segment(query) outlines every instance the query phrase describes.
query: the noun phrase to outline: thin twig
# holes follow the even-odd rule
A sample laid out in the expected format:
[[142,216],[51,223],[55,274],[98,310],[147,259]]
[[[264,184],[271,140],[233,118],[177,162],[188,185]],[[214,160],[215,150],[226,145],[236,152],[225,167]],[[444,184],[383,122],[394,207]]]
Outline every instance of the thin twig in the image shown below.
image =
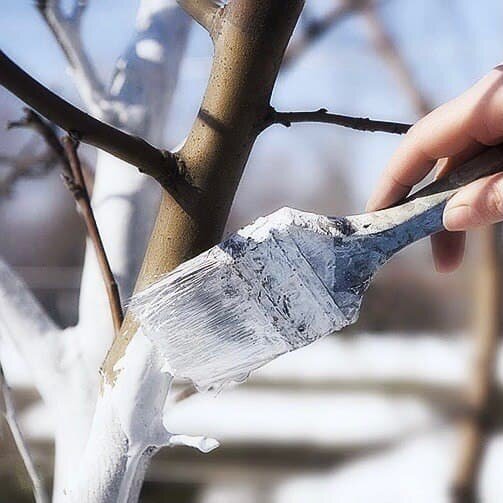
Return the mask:
[[0,373],[1,403],[0,407],[12,434],[16,446],[22,459],[31,482],[34,498],[36,503],[48,503],[48,499],[43,482],[37,471],[26,442],[17,421],[16,412],[12,398],[10,388],[6,380],[3,368],[0,361]]
[[[6,174],[0,177],[0,196],[9,194],[14,185],[21,179],[41,177],[47,174],[58,165],[62,163],[63,159],[56,155],[52,148],[46,148],[45,151],[39,154],[33,154],[35,147],[34,142],[28,141],[24,146],[18,155],[4,155],[0,154],[0,165],[5,166]],[[84,162],[82,166],[84,173],[91,172],[88,164]]]
[[23,178],[29,178],[42,176],[50,171],[57,163],[57,157],[49,148],[47,151],[39,155],[29,156],[0,156],[0,165],[4,165],[9,166],[7,174],[0,178],[0,195],[8,195],[17,181]]
[[97,74],[95,69],[85,51],[81,37],[81,21],[87,5],[87,1],[73,0],[73,7],[67,15],[64,11],[60,0],[36,0],[36,7],[52,32],[56,41],[62,50],[78,81],[85,99],[89,106],[95,106],[98,102],[106,97],[105,89]]
[[104,282],[110,306],[114,327],[115,333],[118,334],[123,320],[123,314],[118,287],[106,255],[104,247],[91,206],[90,200],[77,151],[77,142],[69,136],[64,136],[63,141],[64,148],[71,170],[71,176],[65,175],[65,181],[68,188],[72,194],[79,208],[85,223],[88,234],[93,244]]
[[126,133],[94,118],[72,105],[45,87],[30,76],[0,51],[0,84],[11,92],[51,122],[57,125],[80,140],[103,150],[135,166],[141,171],[153,177],[166,189],[176,193],[177,185],[186,181],[176,156],[170,152],[156,148],[141,138]]
[[460,444],[452,486],[452,502],[457,503],[472,503],[477,500],[476,489],[490,421],[491,409],[493,404],[497,350],[500,336],[500,305],[502,298],[502,289],[501,285],[502,273],[498,234],[501,230],[501,225],[483,228],[482,256],[477,269],[477,282],[475,300],[475,318],[474,349],[466,394],[468,413],[460,425]]
[[24,115],[22,118],[16,121],[11,121],[7,123],[7,129],[22,128],[28,128],[32,129],[42,137],[48,146],[62,164],[64,172],[71,175],[71,169],[66,155],[57,135],[56,130],[50,123],[45,121],[31,109],[24,107],[23,109]]
[[[64,169],[69,170],[69,166],[65,154],[57,136],[55,128],[50,124],[44,121],[34,112],[27,108],[23,108],[24,116],[20,119],[16,121],[11,121],[7,123],[7,129],[22,128],[27,128],[32,129],[43,138],[48,147],[47,151],[42,155],[25,158],[6,158],[1,161],[4,164],[10,164],[12,170],[1,180],[0,187],[0,193],[8,193],[15,182],[22,178],[42,175],[48,172],[58,161],[62,163]],[[26,145],[24,150],[32,151],[34,147]]]
[[354,13],[362,13],[366,21],[376,49],[393,71],[399,83],[410,99],[419,116],[426,115],[433,107],[417,86],[415,80],[404,59],[380,18],[377,10],[379,3],[374,0],[344,0],[332,8],[323,18],[313,20],[307,23],[302,36],[290,46],[284,57],[282,68],[290,66],[309,46],[320,38],[338,23]]
[[302,55],[309,47],[323,36],[339,22],[344,20],[350,15],[362,9],[374,0],[348,0],[336,5],[321,18],[309,20],[304,26],[304,28],[299,37],[292,42],[285,54],[282,65],[283,69],[288,67]]
[[412,125],[404,123],[372,120],[368,118],[353,117],[349,116],[328,113],[326,109],[323,108],[316,111],[300,112],[281,112],[271,109],[264,123],[263,128],[264,129],[274,124],[280,124],[286,127],[290,127],[292,123],[309,122],[314,122],[332,124],[361,131],[376,132],[383,132],[395,134],[404,134],[409,130]]

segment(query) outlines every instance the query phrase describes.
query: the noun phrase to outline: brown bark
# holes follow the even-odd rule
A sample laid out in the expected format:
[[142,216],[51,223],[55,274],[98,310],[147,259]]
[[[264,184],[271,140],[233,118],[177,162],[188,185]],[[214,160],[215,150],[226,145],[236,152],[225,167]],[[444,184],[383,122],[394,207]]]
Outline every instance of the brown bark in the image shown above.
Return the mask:
[[[184,208],[166,193],[163,198],[159,213],[137,284],[137,289],[142,289],[179,264],[215,244],[220,240],[241,175],[270,106],[270,99],[285,49],[303,6],[303,0],[232,0],[220,13],[218,26],[212,34],[215,47],[214,61],[201,108],[185,144],[179,153],[179,159],[196,189]],[[115,340],[103,366],[104,379],[114,382],[114,365],[123,354],[137,327],[127,314],[121,333]]]
[[274,124],[280,124],[286,127],[290,127],[294,123],[310,122],[323,123],[335,125],[361,131],[372,132],[382,132],[394,134],[405,134],[412,126],[412,124],[401,123],[397,122],[373,120],[369,118],[361,117],[355,117],[330,113],[324,108],[315,111],[299,112],[279,112],[272,108],[264,124],[264,129]]

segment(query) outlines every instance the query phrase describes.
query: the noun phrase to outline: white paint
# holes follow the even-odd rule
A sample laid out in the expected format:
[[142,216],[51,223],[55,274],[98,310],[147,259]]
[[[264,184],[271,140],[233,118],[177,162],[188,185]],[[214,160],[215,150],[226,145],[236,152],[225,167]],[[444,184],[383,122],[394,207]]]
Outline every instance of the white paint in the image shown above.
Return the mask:
[[99,396],[88,442],[77,475],[70,478],[63,490],[64,495],[71,501],[76,503],[117,502],[131,501],[131,495],[142,486],[138,482],[138,475],[144,476],[142,469],[159,447],[175,445],[188,445],[199,449],[205,453],[219,446],[217,441],[200,436],[174,435],[164,428],[162,409],[171,385],[172,377],[162,373],[159,359],[150,342],[140,332],[135,334],[127,348],[125,354],[117,364],[118,376],[114,385],[105,384],[103,392]]
[[[363,334],[348,338],[330,337],[277,359],[252,374],[248,386],[236,387],[219,394],[207,393],[175,405],[169,402],[165,404],[164,425],[168,431],[181,431],[193,435],[203,432],[224,442],[251,442],[259,440],[297,442],[302,439],[311,446],[321,442],[328,446],[341,445],[346,441],[370,443],[388,438],[396,438],[416,429],[423,429],[442,416],[446,392],[454,394],[465,383],[471,351],[469,338],[457,333],[449,337],[436,333],[414,334],[408,337],[391,333]],[[22,428],[30,437],[46,441],[53,436],[50,418],[42,413],[42,406],[38,405],[23,416]],[[497,361],[498,386],[503,382],[503,351],[499,350]],[[403,383],[410,384],[410,391],[404,393]],[[368,417],[376,418],[371,424],[365,422]],[[306,430],[305,424],[312,424],[317,426]],[[320,415],[320,409],[328,412]],[[283,417],[289,417],[286,425]],[[307,408],[305,399],[310,400]]]
[[[131,503],[137,500],[146,468],[157,447],[152,452],[150,442],[156,432],[159,441],[170,439],[162,425],[162,412],[171,377],[154,368],[150,353],[145,349],[138,352],[137,359],[127,360],[117,382],[118,388],[105,389],[103,395],[97,396],[99,381],[98,370],[113,337],[113,331],[103,284],[92,246],[88,243],[83,273],[79,311],[79,325],[76,338],[85,358],[85,365],[92,392],[92,408],[94,415],[85,414],[90,427],[84,434],[87,441],[86,454],[81,461],[79,453],[73,456],[79,460],[79,481],[64,477],[66,486],[71,486],[75,501],[114,501]],[[156,144],[162,144],[166,116],[176,84],[181,60],[184,51],[190,20],[172,0],[142,0],[139,5],[138,16],[146,30],[138,29],[127,51],[119,60],[111,86],[117,93],[102,106],[102,111],[115,124]],[[99,152],[93,199],[93,207],[111,266],[117,280],[123,302],[131,293],[140,267],[158,206],[160,190],[155,182],[119,160]],[[155,40],[166,48],[163,59],[154,63],[138,57],[135,49],[138,42],[145,39]],[[135,386],[134,379],[138,379],[136,392],[125,392],[121,384],[128,381],[128,387]],[[60,443],[65,444],[72,440],[70,435],[62,434]],[[101,466],[96,464],[96,457],[104,459]],[[107,498],[112,492],[118,499]],[[78,388],[72,391],[79,397]]]
[[257,219],[251,224],[237,231],[238,235],[243,237],[252,239],[256,242],[261,242],[270,238],[272,232],[285,232],[293,225],[310,230],[314,232],[320,232],[333,237],[337,237],[342,235],[340,231],[330,223],[329,218],[321,215],[300,211],[288,207],[284,207],[271,214]]
[[[39,390],[45,400],[51,401],[58,392],[59,388],[61,365],[61,359],[64,349],[58,328],[46,313],[21,279],[0,258],[0,317],[2,321],[0,328],[0,338],[3,346],[7,344],[18,351],[22,355],[29,366]],[[4,364],[8,373],[8,360]]]
[[[112,83],[110,89],[110,94],[113,96],[118,95],[121,91],[126,80],[126,78],[124,74],[120,74],[122,75],[117,76]],[[104,102],[102,102],[100,107],[106,107],[108,103]]]
[[138,32],[146,31],[150,29],[152,22],[152,18],[157,14],[169,8],[175,8],[177,5],[176,0],[150,0],[141,2],[138,9],[135,25]]
[[139,41],[136,45],[136,52],[137,56],[143,59],[157,63],[163,60],[164,54],[164,48],[160,43],[155,40],[147,39]]

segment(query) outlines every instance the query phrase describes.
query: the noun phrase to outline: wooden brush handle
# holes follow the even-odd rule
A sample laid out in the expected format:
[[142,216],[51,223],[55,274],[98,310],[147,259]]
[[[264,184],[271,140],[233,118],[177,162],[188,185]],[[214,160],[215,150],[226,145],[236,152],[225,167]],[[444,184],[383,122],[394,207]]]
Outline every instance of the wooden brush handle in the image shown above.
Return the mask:
[[402,204],[408,201],[422,197],[458,189],[476,180],[499,172],[503,172],[503,145],[488,148],[478,155],[455,169],[446,176],[431,183],[413,194],[403,201]]

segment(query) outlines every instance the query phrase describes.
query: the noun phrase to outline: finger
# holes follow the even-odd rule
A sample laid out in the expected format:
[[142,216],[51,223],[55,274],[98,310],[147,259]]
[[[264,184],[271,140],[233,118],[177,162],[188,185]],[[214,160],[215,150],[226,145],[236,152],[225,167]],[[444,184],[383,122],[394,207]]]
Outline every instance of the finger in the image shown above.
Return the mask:
[[[464,256],[466,236],[464,232],[441,232],[431,237],[432,252],[436,271],[443,273],[450,273],[457,269],[460,265]],[[469,146],[457,154],[451,157],[439,160],[436,166],[435,180],[441,178],[467,161],[471,159],[486,147],[478,143]]]
[[447,204],[443,216],[443,222],[444,226],[447,230],[456,231],[465,230],[482,225],[495,223],[503,220],[503,174],[499,173],[476,181],[465,187],[455,194]]
[[[431,236],[431,245],[435,268],[439,273],[449,273],[458,268],[462,261],[464,254],[466,237],[464,232],[441,232]],[[458,154],[448,158],[442,158],[437,162],[436,167],[435,180],[440,179],[457,167],[475,156],[484,147],[478,144],[473,147],[468,148]]]
[[422,119],[411,128],[391,159],[367,205],[367,209],[371,211],[388,206],[402,198],[409,192],[410,188],[426,176],[433,167],[437,159],[455,156],[475,148],[480,144],[490,145],[501,141],[503,133],[503,73],[500,67],[491,72],[468,91],[451,101],[439,107]]
[[445,273],[449,273],[458,268],[462,261],[464,255],[465,245],[465,232],[448,232],[444,231],[434,235],[431,238],[431,243],[434,260],[435,268],[438,272]]
[[465,120],[454,120],[462,107],[457,99],[438,108],[417,123],[410,131],[392,157],[368,203],[368,209],[373,210],[388,206],[406,196],[412,187],[429,173],[438,159],[455,155],[476,143],[474,139],[469,135]]

